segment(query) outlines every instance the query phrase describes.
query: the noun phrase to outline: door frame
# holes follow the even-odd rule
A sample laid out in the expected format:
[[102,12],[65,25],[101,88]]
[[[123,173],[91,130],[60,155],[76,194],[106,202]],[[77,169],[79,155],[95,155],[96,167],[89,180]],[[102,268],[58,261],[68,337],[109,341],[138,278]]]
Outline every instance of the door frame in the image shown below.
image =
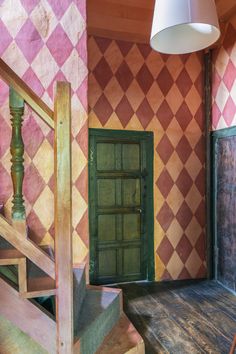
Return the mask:
[[90,248],[89,246],[90,254],[89,258],[90,260],[90,270],[91,268],[91,257],[95,257],[95,250],[91,238],[92,222],[91,207],[90,207],[93,196],[91,182],[91,167],[94,160],[93,152],[91,148],[91,137],[97,136],[104,137],[123,139],[127,139],[135,141],[139,140],[145,141],[147,150],[146,163],[148,174],[146,182],[148,189],[145,208],[147,215],[152,216],[146,219],[147,249],[147,254],[146,258],[147,266],[147,272],[145,280],[153,281],[155,278],[154,249],[154,215],[153,192],[154,187],[153,184],[153,169],[154,147],[154,143],[153,132],[134,131],[124,130],[99,129],[95,128],[89,128],[89,159],[88,163],[89,167],[89,173],[88,177],[89,181],[89,230]]

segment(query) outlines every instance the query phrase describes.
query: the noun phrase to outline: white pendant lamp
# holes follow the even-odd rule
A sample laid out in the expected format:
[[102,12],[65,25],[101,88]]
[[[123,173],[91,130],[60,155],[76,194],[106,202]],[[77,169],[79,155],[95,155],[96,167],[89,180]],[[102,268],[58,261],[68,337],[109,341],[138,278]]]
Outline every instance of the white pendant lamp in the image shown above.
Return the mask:
[[150,44],[153,49],[160,52],[170,54],[183,54],[201,50],[208,47],[215,42],[216,42],[220,35],[219,24],[214,0],[156,0],[152,28]]

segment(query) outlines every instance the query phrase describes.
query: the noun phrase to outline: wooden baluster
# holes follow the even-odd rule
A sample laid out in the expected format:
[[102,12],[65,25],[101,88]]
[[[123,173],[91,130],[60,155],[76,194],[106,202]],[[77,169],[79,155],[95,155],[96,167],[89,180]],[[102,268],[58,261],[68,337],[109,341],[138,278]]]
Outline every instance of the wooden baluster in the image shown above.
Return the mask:
[[24,100],[19,96],[17,92],[10,88],[10,108],[12,127],[12,138],[10,147],[10,151],[12,156],[11,162],[12,162],[11,170],[11,174],[13,183],[13,191],[14,189],[13,199],[12,218],[16,220],[25,220],[25,209],[23,196],[22,192],[22,188],[24,175],[24,160],[23,156],[24,152],[24,146],[23,142],[21,129],[23,120],[24,108]]

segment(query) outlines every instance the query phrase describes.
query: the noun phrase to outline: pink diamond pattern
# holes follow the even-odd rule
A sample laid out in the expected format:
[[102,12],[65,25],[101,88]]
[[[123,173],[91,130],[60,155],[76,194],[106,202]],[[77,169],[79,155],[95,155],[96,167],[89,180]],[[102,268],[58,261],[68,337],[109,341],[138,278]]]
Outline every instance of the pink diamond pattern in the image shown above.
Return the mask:
[[68,1],[63,1],[47,0],[47,1],[50,5],[52,8],[54,13],[58,19],[59,21],[64,14],[68,8],[71,3],[71,1],[67,0]]
[[[177,181],[179,175],[184,167],[184,161],[181,150],[177,143],[185,136],[188,141],[185,131],[178,124],[169,130],[165,129],[172,123],[170,111],[175,111],[172,100],[168,99],[167,94],[174,85],[179,86],[174,77],[172,77],[173,69],[171,66],[168,55],[164,55],[154,54],[148,46],[142,45],[137,46],[132,43],[120,41],[118,45],[124,62],[132,74],[130,77],[131,82],[137,82],[143,94],[136,97],[132,97],[132,105],[125,94],[125,90],[128,85],[126,81],[123,89],[124,95],[131,107],[135,107],[136,111],[132,115],[127,125],[125,120],[119,119],[125,129],[136,129],[135,123],[138,125],[137,131],[146,129],[146,124],[142,125],[141,119],[144,121],[143,117],[147,119],[144,113],[138,117],[137,112],[143,101],[145,102],[145,96],[152,91],[152,95],[147,98],[154,117],[164,99],[169,106],[170,110],[166,115],[167,121],[166,125],[163,120],[155,119],[151,119],[151,113],[149,116],[150,122],[147,128],[154,131],[155,141],[155,172],[154,180],[157,181],[163,170],[166,169],[173,180]],[[158,223],[156,236],[160,241],[159,246],[164,237],[158,230],[166,230],[167,235],[165,236],[173,247],[166,248],[171,250],[169,261],[159,278],[162,279],[166,278],[172,279],[176,273],[176,277],[184,276],[188,276],[188,269],[183,263],[174,247],[170,241],[174,229],[179,240],[182,238],[185,233],[181,225],[177,227],[178,221],[176,215],[176,211],[177,205],[174,200],[175,192],[179,191],[181,198],[185,198],[174,183],[166,197],[158,191],[158,182],[155,186],[158,197],[155,201],[155,223]],[[120,124],[117,118],[117,114],[113,114],[117,108],[117,104],[110,102],[104,90],[112,78],[114,78],[110,63],[106,61],[107,67],[102,66],[99,71],[96,66],[91,74],[97,82],[97,85],[92,86],[89,96],[93,95],[93,90],[96,91],[96,98],[91,106],[91,114],[95,117],[94,122],[100,121],[103,126],[114,129],[120,129]],[[34,65],[39,53],[47,62],[47,57],[54,73],[52,79],[48,80],[47,84],[41,81],[42,87],[50,87],[49,92],[42,92],[42,96],[49,100],[52,95],[52,82],[59,71],[68,76],[67,60],[72,56],[65,60],[65,64],[61,68],[57,61],[62,59],[54,58],[44,44],[34,58],[29,47],[27,55],[31,60],[30,56],[32,56],[32,69],[33,67],[37,77],[40,73],[40,68],[36,71]],[[76,132],[76,143],[80,144],[80,149],[87,155],[87,135],[86,122],[87,118],[81,111],[86,106],[86,97],[83,96],[80,108],[76,107],[74,114],[76,118],[75,126],[81,122],[83,132]],[[48,1],[54,14],[52,26],[49,26],[49,32],[46,37],[50,38],[54,30],[60,26],[60,20],[64,15],[71,4],[71,0],[63,2]],[[95,46],[93,52],[98,58],[98,66],[101,59],[105,60],[104,54],[113,42],[108,39],[102,39],[92,38]],[[34,210],[34,206],[27,201],[29,211],[31,207],[36,216],[33,218],[34,231],[36,236],[40,241],[44,236],[46,231],[53,235],[53,225],[50,226],[49,230],[44,230],[40,219]],[[176,58],[183,64],[181,72],[184,68],[191,79],[192,76],[188,64],[195,61],[200,61],[200,57],[196,54],[192,54]],[[84,33],[82,42],[72,49],[77,50],[78,55],[87,67],[86,40],[86,33]],[[75,231],[80,233],[85,245],[88,245],[88,232],[87,227],[88,215],[86,209],[82,219],[85,218],[84,224],[79,231],[77,226],[81,224],[79,219]],[[202,71],[199,69],[199,74],[196,80],[192,83],[199,92],[202,97]],[[77,175],[75,188],[81,189],[83,185],[82,179],[86,179],[85,166],[82,169],[82,177]],[[202,198],[198,206],[195,216],[204,228],[203,220],[199,211],[204,209],[204,202]],[[40,127],[44,139],[51,140],[51,136],[47,127],[36,120]],[[73,82],[74,94],[78,97],[86,88],[86,82],[80,90],[80,85],[85,81],[82,79],[77,87]],[[133,64],[130,57],[126,62],[127,55],[131,54],[130,51],[135,48],[142,54],[133,59]],[[85,7],[85,2],[81,1],[76,4],[83,17],[86,18]],[[41,147],[40,138],[33,150],[32,157]],[[198,111],[198,117],[190,117],[201,124],[201,111]],[[178,88],[180,99],[184,100],[185,91],[180,92]],[[199,266],[198,275],[202,274],[206,268]],[[53,178],[51,177],[47,185],[53,187]],[[22,69],[22,76],[29,68],[29,66]],[[46,38],[40,34],[39,34],[43,44]],[[202,133],[197,130],[193,133],[199,134],[199,141]],[[175,128],[178,128],[178,140],[175,134]],[[29,165],[31,157],[26,150]],[[173,271],[170,266],[174,264],[177,270]],[[160,262],[164,256],[164,250],[160,257]],[[155,110],[151,104],[155,101]],[[98,102],[100,102],[100,111],[98,108]],[[168,131],[168,137],[163,133]],[[203,166],[204,160],[199,160]],[[99,111],[100,119],[96,116]],[[8,24],[4,23],[8,31]],[[187,158],[191,160],[193,154]],[[195,194],[199,190],[195,187]],[[158,61],[153,60],[153,55]],[[161,64],[161,68],[159,67],[158,60]],[[58,42],[55,42],[55,46],[58,46]],[[198,70],[197,66],[192,70]],[[167,153],[163,152],[166,147]],[[27,10],[32,12],[33,8]],[[164,111],[162,106],[162,117]],[[134,71],[138,74],[134,76]],[[84,259],[88,259],[85,254]],[[5,170],[8,176],[10,174]],[[161,141],[162,145],[158,146]],[[137,68],[136,72],[133,68]],[[173,149],[177,144],[177,148]],[[120,98],[116,101],[119,102]]]
[[30,14],[40,1],[41,0],[21,0],[21,3],[27,12],[28,13]]
[[4,117],[0,117],[0,128],[1,136],[5,138],[4,139],[0,139],[0,158],[4,157],[3,156],[9,148],[11,137],[11,130],[9,126],[3,118]]
[[[60,24],[58,24],[58,25],[53,32],[49,38],[46,44],[50,52],[55,60],[59,66],[63,65],[70,55],[73,48],[72,44],[70,40]],[[64,50],[61,49],[63,48]]]
[[34,157],[44,139],[44,136],[42,131],[39,125],[36,121],[32,115],[26,120],[26,121],[23,126],[23,138],[25,146],[25,150],[32,159]]
[[[60,21],[71,5],[76,5],[80,13],[81,29],[86,27],[86,2],[82,0],[78,2],[73,0],[61,1],[45,0],[43,5],[45,12],[37,10],[40,0],[20,0],[15,2],[22,5],[21,14],[16,7],[14,14],[10,10],[13,2],[4,0],[4,11],[9,6],[8,14],[0,18],[0,30],[1,34],[0,49],[0,55],[33,90],[40,97],[53,107],[53,87],[56,80],[64,80],[68,77],[70,72],[75,74],[70,79],[73,88],[72,97],[72,126],[77,127],[76,134],[78,138],[73,142],[74,146],[78,145],[84,154],[84,158],[78,162],[78,156],[73,156],[73,160],[78,164],[81,178],[87,180],[85,169],[88,152],[88,131],[87,106],[87,34],[85,29],[80,35],[80,39],[75,46],[71,42],[66,33],[67,30],[73,31],[74,25]],[[26,105],[23,126],[23,137],[25,145],[25,166],[24,195],[27,214],[27,220],[30,230],[30,237],[39,244],[45,237],[46,233],[54,236],[53,225],[49,225],[53,218],[52,206],[47,207],[49,218],[43,220],[42,200],[38,203],[43,194],[48,200],[53,199],[54,177],[47,172],[48,167],[53,170],[53,166],[46,166],[50,159],[43,160],[43,153],[52,153],[53,143],[53,133]],[[8,86],[0,81],[0,128],[3,138],[0,142],[0,155],[1,159],[0,168],[0,202],[5,204],[10,216],[10,197],[12,193],[12,183],[10,175],[10,155],[9,148],[11,135],[10,124],[10,116],[8,108]],[[82,188],[82,183],[74,171],[74,180],[78,182],[72,189],[81,188],[81,195],[84,200],[84,228],[88,227],[88,220],[86,188]],[[83,253],[75,247],[74,251],[76,261],[87,259],[86,246]],[[36,168],[32,160],[39,151]],[[81,213],[74,222],[80,224]],[[81,124],[82,135],[80,133],[79,124]],[[12,20],[17,16],[16,22]],[[14,33],[14,39],[10,34]],[[44,220],[48,230],[44,226]],[[76,231],[73,232],[79,237]],[[79,34],[75,33],[75,38]]]
[[[236,122],[236,87],[235,83],[236,71],[236,43],[235,39],[236,33],[236,25],[233,21],[228,24],[225,36],[223,41],[222,46],[218,51],[215,51],[213,58],[213,65],[214,69],[213,74],[213,87],[212,94],[213,98],[212,117],[212,128],[216,130],[233,126],[235,126]],[[222,83],[224,88],[224,92],[222,92]],[[220,101],[224,98],[223,102]]]
[[34,25],[33,24],[29,18],[22,27],[18,33],[15,39],[16,42],[18,46],[21,50],[27,60],[28,60],[29,64],[31,64],[33,60],[39,52],[40,50],[43,46],[43,41]]
[[6,27],[2,21],[0,19],[0,26],[1,40],[0,53],[1,57],[2,55],[7,48],[10,44],[12,40],[12,38]]

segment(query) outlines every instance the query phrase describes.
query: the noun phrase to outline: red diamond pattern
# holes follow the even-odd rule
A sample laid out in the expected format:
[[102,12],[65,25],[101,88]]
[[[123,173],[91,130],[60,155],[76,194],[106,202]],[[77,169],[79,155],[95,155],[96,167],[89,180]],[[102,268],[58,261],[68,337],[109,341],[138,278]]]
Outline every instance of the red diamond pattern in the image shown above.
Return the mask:
[[110,67],[105,59],[106,58],[102,58],[94,69],[93,74],[95,77],[97,81],[103,90],[104,90],[110,80],[112,76],[113,75],[111,70]]
[[156,183],[159,189],[164,197],[164,198],[168,198],[167,197],[172,188],[174,184],[174,182],[167,169],[165,168],[162,172],[158,179]]
[[190,222],[193,216],[193,214],[187,203],[184,201],[179,210],[176,216],[177,219],[179,223],[183,229],[184,230],[186,229]]
[[183,262],[184,263],[186,262],[193,248],[189,240],[186,236],[185,233],[179,242],[176,248],[176,251]]
[[107,122],[113,111],[112,107],[104,94],[99,98],[99,99],[95,105],[94,107],[94,111],[97,115],[103,126]]
[[125,61],[123,61],[123,62],[118,69],[115,75],[116,75],[117,80],[124,91],[127,91],[133,79],[133,76],[131,71]]
[[162,137],[162,138],[158,145],[157,146],[156,150],[157,152],[164,164],[166,164],[170,158],[174,150],[173,146],[168,138],[166,134]]
[[166,265],[167,265],[173,253],[174,249],[168,238],[165,236],[162,241],[160,245],[157,250],[157,254],[159,255],[161,259],[165,266]]
[[157,215],[157,219],[162,226],[162,228],[165,230],[163,231],[167,231],[170,225],[174,218],[174,216],[173,212],[167,203],[165,202],[162,207],[158,214]]
[[121,122],[124,128],[127,125],[131,118],[134,113],[134,112],[126,96],[123,96],[123,97],[117,107],[115,111]]
[[146,128],[152,119],[154,114],[154,113],[149,103],[146,98],[145,98],[142,102],[137,111],[136,112],[137,116],[139,119],[144,129],[146,129]]
[[183,136],[179,142],[176,148],[178,155],[183,163],[184,164],[185,164],[190,156],[192,149],[189,143],[189,142],[185,136]]
[[174,82],[174,81],[169,71],[165,66],[161,71],[157,78],[157,81],[160,88],[164,96],[166,96],[171,88]]
[[176,114],[176,118],[183,131],[185,131],[192,119],[192,115],[186,103],[187,102],[183,102]]
[[157,112],[157,117],[162,126],[164,130],[167,130],[168,127],[173,118],[173,113],[167,101],[165,100],[164,100],[159,108]]
[[185,68],[181,71],[181,72],[176,81],[176,83],[183,97],[187,97],[186,96],[190,90],[192,86],[192,81],[188,73]]
[[140,87],[145,94],[147,94],[147,93],[151,87],[153,83],[153,77],[146,64],[143,64],[143,65],[138,73],[136,77],[137,82],[139,83]]
[[176,182],[176,184],[179,189],[183,195],[185,197],[186,197],[189,191],[193,184],[193,181],[189,174],[185,168],[184,167],[180,174]]

